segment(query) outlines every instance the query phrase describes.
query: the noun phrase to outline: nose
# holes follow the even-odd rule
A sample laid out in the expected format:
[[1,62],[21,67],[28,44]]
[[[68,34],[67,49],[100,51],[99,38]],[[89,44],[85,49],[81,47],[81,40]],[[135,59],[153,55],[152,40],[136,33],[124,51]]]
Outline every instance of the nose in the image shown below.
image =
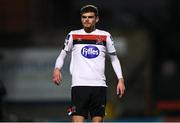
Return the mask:
[[88,22],[89,20],[89,18],[87,18],[86,17],[85,22]]
[[89,18],[90,17],[86,17],[85,20],[88,20]]

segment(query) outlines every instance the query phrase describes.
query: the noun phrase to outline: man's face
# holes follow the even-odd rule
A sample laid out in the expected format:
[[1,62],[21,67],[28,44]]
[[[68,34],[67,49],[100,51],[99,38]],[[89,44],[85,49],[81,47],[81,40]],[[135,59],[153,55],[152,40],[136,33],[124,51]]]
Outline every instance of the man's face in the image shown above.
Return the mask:
[[96,17],[94,12],[85,12],[87,13],[83,13],[81,16],[81,20],[82,24],[84,27],[85,28],[89,28],[94,27],[96,23],[97,23],[99,19],[98,16]]

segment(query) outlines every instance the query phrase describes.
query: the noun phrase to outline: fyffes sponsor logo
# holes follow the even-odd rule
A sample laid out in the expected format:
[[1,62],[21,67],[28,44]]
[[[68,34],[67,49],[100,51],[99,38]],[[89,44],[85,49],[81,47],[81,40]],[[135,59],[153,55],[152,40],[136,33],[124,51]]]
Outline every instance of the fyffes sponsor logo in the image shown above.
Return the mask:
[[84,57],[89,59],[96,58],[99,54],[99,49],[95,46],[88,45],[90,46],[86,46],[82,48],[81,53]]

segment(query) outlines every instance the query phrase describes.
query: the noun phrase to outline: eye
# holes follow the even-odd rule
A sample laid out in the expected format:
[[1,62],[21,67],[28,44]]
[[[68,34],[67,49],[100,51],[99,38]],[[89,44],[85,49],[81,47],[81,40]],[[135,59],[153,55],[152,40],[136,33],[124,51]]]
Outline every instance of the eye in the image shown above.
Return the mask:
[[94,18],[94,16],[88,16],[88,18]]
[[93,16],[82,16],[83,19],[90,18],[91,19],[95,17]]
[[83,19],[87,18],[87,16],[82,16]]

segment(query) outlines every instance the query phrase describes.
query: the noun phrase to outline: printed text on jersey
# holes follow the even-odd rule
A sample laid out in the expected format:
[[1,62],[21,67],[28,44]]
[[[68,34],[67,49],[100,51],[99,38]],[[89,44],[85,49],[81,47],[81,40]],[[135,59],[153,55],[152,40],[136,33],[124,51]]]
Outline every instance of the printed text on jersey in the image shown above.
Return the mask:
[[89,46],[84,46],[81,50],[82,57],[83,55],[84,57],[89,59],[96,58],[99,54],[99,49],[95,46],[87,45]]

